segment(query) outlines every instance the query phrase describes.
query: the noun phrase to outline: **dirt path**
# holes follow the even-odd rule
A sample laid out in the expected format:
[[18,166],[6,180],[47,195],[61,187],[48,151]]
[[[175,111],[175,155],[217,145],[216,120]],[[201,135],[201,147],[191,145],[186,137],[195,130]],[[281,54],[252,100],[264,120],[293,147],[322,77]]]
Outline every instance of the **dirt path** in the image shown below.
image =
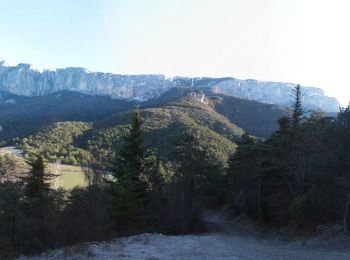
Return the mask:
[[210,259],[248,259],[252,260],[256,259],[261,260],[289,259],[302,260],[320,260],[325,259],[329,260],[346,259],[350,259],[350,250],[315,245],[298,241],[282,241],[278,239],[269,238],[258,233],[250,232],[219,216],[215,216],[205,217],[209,224],[216,232],[198,235],[168,236],[157,234],[145,234],[134,236],[115,239],[111,241],[92,243],[86,243],[63,249],[54,251],[32,259],[145,259],[149,260],[166,259],[193,259],[197,260]]
[[[220,215],[210,215],[205,217],[206,221],[210,227],[217,231],[216,237],[219,238],[221,236],[221,241],[227,245],[236,248],[236,252],[244,252],[239,256],[234,253],[232,255],[238,259],[350,259],[350,240],[342,241],[333,240],[332,243],[315,238],[296,241],[297,240],[283,241],[279,238],[275,238],[245,229]],[[348,244],[344,247],[344,242]]]

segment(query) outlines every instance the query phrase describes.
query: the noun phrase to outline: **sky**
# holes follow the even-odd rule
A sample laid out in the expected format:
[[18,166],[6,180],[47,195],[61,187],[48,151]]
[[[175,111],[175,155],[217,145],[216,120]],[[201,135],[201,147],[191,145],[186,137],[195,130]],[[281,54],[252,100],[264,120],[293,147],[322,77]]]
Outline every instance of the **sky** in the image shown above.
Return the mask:
[[299,83],[303,85],[323,88],[328,96],[336,96],[343,106],[347,105],[350,99],[350,2],[346,0],[61,0],[57,1],[37,0],[0,0],[0,60],[5,60],[14,65],[18,63],[29,63],[40,69],[51,69],[67,67],[84,67],[90,70],[123,74],[164,74],[168,76],[210,76],[214,77],[229,76],[238,78]]

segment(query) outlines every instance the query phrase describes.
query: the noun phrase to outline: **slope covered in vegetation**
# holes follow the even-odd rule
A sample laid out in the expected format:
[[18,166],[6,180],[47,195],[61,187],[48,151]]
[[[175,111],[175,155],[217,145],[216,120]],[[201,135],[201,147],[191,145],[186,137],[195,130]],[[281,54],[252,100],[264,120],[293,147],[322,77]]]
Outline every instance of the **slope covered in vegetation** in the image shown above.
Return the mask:
[[0,124],[1,128],[0,135],[0,141],[8,141],[14,138],[32,134],[53,123],[64,121],[76,121],[93,122],[117,112],[127,110],[132,108],[134,102],[113,99],[109,97],[88,95],[75,92],[61,91],[49,95],[34,97],[24,97],[11,94],[4,92],[0,92],[0,97],[5,97],[14,101],[14,103],[0,103]]
[[230,96],[218,95],[211,98],[212,103],[214,108],[216,112],[224,116],[234,124],[235,124],[243,129],[248,133],[254,136],[265,138],[270,136],[274,131],[278,129],[278,125],[277,122],[280,117],[288,115],[290,112],[286,109],[281,108],[276,105],[272,105],[260,103],[259,102],[246,100]]
[[[232,96],[216,93],[211,89],[204,89],[198,92],[203,91],[210,107],[217,113],[223,116],[233,124],[243,129],[251,135],[263,138],[269,137],[274,131],[278,129],[278,125],[277,122],[280,117],[290,114],[288,109],[275,105],[258,102],[256,101],[243,99]],[[186,95],[186,93],[199,90],[192,88],[173,88],[157,98],[146,102],[142,103],[142,107],[159,107],[168,105],[172,103],[177,103],[177,101]]]
[[[228,158],[234,151],[236,147],[236,142],[244,132],[242,129],[232,124],[224,117],[214,111],[210,106],[190,97],[184,97],[176,101],[169,103],[165,106],[158,108],[146,108],[141,110],[141,114],[144,124],[145,143],[152,148],[159,157],[166,161],[171,159],[172,153],[178,138],[186,133],[192,133],[198,140],[201,146],[208,151],[208,153],[213,161],[219,162],[222,166],[226,165]],[[39,153],[49,160],[61,159],[64,163],[86,163],[89,157],[93,155],[96,159],[105,163],[109,163],[113,160],[115,153],[123,144],[122,138],[128,129],[130,121],[130,112],[120,112],[98,123],[93,126],[88,123],[76,122],[69,122],[57,123],[34,135],[22,139],[21,145],[27,155]]]
[[71,121],[72,122],[61,122],[55,123],[41,131],[35,134],[22,139],[20,145],[23,150],[25,158],[30,159],[40,154],[50,161],[54,161],[60,159],[63,163],[72,164],[77,164],[77,162],[86,163],[89,157],[89,153],[75,146],[74,145],[75,139],[83,134],[83,133],[92,128],[92,124],[88,123]]

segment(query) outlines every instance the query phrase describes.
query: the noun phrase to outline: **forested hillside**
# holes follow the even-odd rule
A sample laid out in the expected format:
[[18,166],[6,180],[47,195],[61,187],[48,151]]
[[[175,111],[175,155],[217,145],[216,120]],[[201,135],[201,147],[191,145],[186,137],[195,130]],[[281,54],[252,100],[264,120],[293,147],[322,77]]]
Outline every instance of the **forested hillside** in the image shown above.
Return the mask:
[[275,105],[263,104],[258,102],[241,99],[229,96],[220,95],[216,95],[211,98],[215,111],[220,114],[224,116],[234,124],[235,124],[243,129],[248,133],[254,136],[265,138],[269,137],[272,133],[278,129],[277,120],[282,117],[287,115],[291,113],[286,108],[282,108]]
[[[170,102],[176,102],[172,105],[178,108],[183,105],[176,106],[179,100],[191,92],[203,92],[192,88],[172,88],[159,97],[155,99],[137,103],[132,101],[127,101],[112,99],[108,97],[88,95],[76,92],[62,91],[44,96],[34,97],[26,97],[14,95],[3,91],[0,94],[0,141],[3,143],[11,143],[13,138],[23,137],[34,133],[41,130],[46,127],[57,122],[69,121],[98,122],[105,119],[118,112],[130,111],[135,104],[139,104],[141,108],[161,108],[166,106],[170,106]],[[221,121],[229,120],[233,124],[243,129],[252,135],[260,137],[268,137],[273,131],[277,129],[277,121],[279,117],[286,114],[286,110],[274,105],[265,104],[254,101],[250,101],[214,93],[210,90],[203,89],[209,106],[215,111],[223,116]],[[210,115],[214,112],[207,110]],[[191,108],[186,111],[190,113]],[[216,129],[220,129],[219,125]]]
[[231,96],[216,93],[211,89],[206,89],[206,88],[199,90],[195,88],[189,88],[185,89],[181,88],[172,88],[159,97],[142,103],[141,107],[158,107],[163,106],[180,99],[187,93],[192,91],[205,94],[207,100],[209,105],[213,110],[227,119],[232,123],[243,129],[251,135],[264,138],[269,137],[274,131],[278,129],[278,119],[291,113],[288,108],[284,108],[276,105],[260,103],[256,101],[243,99]]
[[33,159],[39,154],[46,158],[47,160],[52,161],[59,159],[64,163],[71,164],[86,164],[89,160],[89,152],[74,146],[74,141],[85,132],[93,128],[91,123],[87,123],[71,121],[72,122],[59,122],[47,127],[42,131],[30,136],[26,137],[21,140],[21,149],[22,147],[25,159]]
[[[164,160],[171,160],[176,140],[186,133],[191,133],[198,141],[200,146],[206,149],[211,159],[224,167],[227,163],[228,158],[236,148],[236,143],[245,131],[231,123],[224,117],[217,113],[207,104],[201,102],[195,98],[189,96],[185,96],[160,108],[151,108],[141,109],[141,115],[143,119],[144,127],[145,144],[151,147],[158,156]],[[101,164],[107,164],[112,161],[115,155],[115,151],[120,149],[122,145],[122,137],[126,133],[129,124],[130,112],[120,112],[93,125],[87,123],[71,122],[57,123],[36,134],[22,139],[20,144],[28,158],[33,154],[41,153],[47,160],[54,160],[58,158],[67,163],[75,163],[86,164],[90,157],[101,158]]]
[[14,138],[32,134],[41,129],[53,123],[63,121],[79,121],[92,122],[98,120],[118,111],[124,111],[133,108],[133,102],[124,101],[112,99],[108,97],[88,95],[75,92],[61,91],[49,95],[30,98],[11,94],[4,92],[0,93],[5,100],[12,100],[12,102],[0,102],[0,127],[1,125],[0,138],[1,141],[8,141]]

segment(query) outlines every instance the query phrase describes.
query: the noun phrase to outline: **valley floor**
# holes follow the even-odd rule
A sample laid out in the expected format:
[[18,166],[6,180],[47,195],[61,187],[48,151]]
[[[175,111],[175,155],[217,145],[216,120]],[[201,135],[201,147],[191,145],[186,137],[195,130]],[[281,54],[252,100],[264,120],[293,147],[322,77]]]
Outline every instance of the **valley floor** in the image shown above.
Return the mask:
[[219,232],[196,235],[169,236],[158,234],[144,234],[128,237],[115,239],[107,242],[85,243],[47,253],[39,257],[35,257],[30,259],[146,259],[211,259],[292,259],[350,259],[350,248],[344,245],[343,241],[335,246],[318,238],[305,241],[283,241],[279,239],[268,238],[243,230],[238,227],[219,218],[212,218],[208,221],[216,225]]

